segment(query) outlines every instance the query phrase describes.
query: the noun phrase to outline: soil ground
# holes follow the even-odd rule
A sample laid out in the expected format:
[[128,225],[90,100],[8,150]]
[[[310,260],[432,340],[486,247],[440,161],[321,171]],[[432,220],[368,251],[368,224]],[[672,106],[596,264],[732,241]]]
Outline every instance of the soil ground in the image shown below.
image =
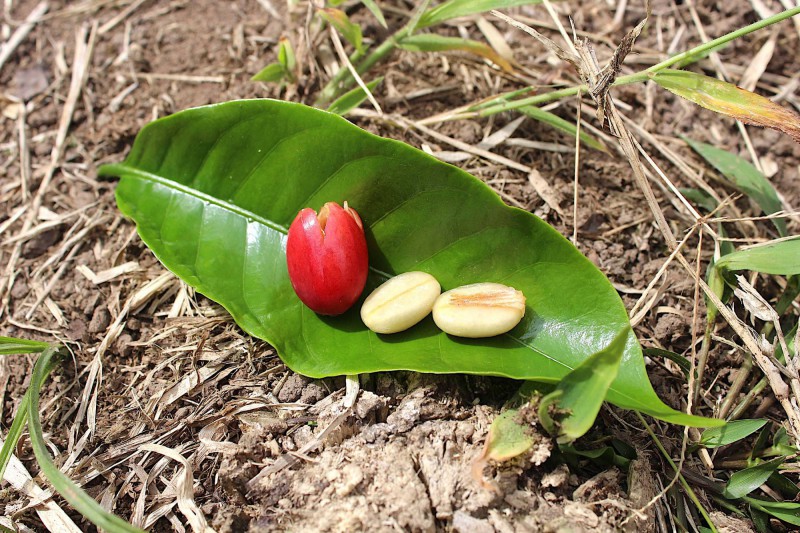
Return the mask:
[[[176,497],[180,463],[140,447],[149,443],[170,447],[189,461],[195,504],[215,531],[492,531],[671,530],[675,507],[689,501],[677,493],[647,504],[673,477],[635,415],[605,406],[595,429],[579,443],[586,450],[615,437],[635,448],[639,456],[627,472],[586,462],[573,471],[551,457],[553,444],[539,433],[532,454],[485,470],[495,489],[484,488],[471,475],[472,462],[480,455],[489,425],[520,384],[505,379],[399,373],[362,376],[362,391],[352,412],[343,412],[344,379],[311,380],[289,372],[269,345],[244,335],[222,309],[173,277],[156,260],[114,205],[115,182],[96,177],[99,164],[123,160],[138,130],[149,121],[189,107],[240,98],[275,97],[310,103],[330,75],[323,60],[334,53],[326,34],[308,36],[308,4],[262,1],[48,1],[46,14],[18,44],[0,70],[0,277],[0,335],[64,341],[73,355],[48,381],[42,399],[46,437],[58,463],[112,512],[153,531],[191,530]],[[522,172],[473,155],[456,164],[492,185],[506,201],[532,211],[569,237],[578,226],[578,247],[610,278],[631,310],[669,253],[624,159],[615,153],[581,150],[577,219],[573,219],[574,139],[529,118],[511,136],[491,151],[535,169],[551,195]],[[417,120],[526,84],[574,83],[574,74],[531,37],[487,16],[511,48],[524,76],[504,74],[484,61],[462,54],[397,52],[373,71],[386,79],[376,96],[386,114]],[[622,112],[726,196],[734,192],[713,176],[679,138],[682,134],[749,157],[745,142],[734,123],[646,84],[615,89]],[[798,28],[788,22],[737,41],[718,53],[728,75],[737,82],[769,38],[776,42],[757,90],[797,108],[800,65]],[[691,354],[694,284],[680,267],[672,266],[635,331],[644,346]],[[698,27],[685,3],[657,1],[650,24],[623,68],[623,74],[701,42]],[[639,3],[559,2],[554,8],[594,41],[601,64],[610,57],[616,42],[645,15]],[[800,145],[774,131],[748,127],[754,150],[788,208],[800,206]],[[698,20],[706,34],[716,37],[760,18],[753,6],[778,12],[779,2],[698,2]],[[713,348],[697,412],[712,416],[742,363],[742,352],[719,342]],[[29,383],[33,357],[0,358],[1,425],[7,429]],[[275,58],[276,42],[284,34],[296,44],[303,76],[284,88],[248,79]],[[416,129],[402,129],[367,112],[350,117],[364,129],[446,156],[462,150]],[[448,137],[472,146],[518,117],[510,113],[487,118],[430,125]],[[657,393],[674,408],[686,409],[687,388],[679,369],[667,360],[652,360],[647,367]],[[47,529],[24,492],[9,488],[1,493],[5,516],[34,531]],[[8,42],[37,2],[6,0],[0,42]],[[76,43],[92,35],[81,92],[70,114],[69,86],[82,58],[75,58]],[[682,235],[693,223],[662,187],[655,193],[676,234]],[[678,457],[684,429],[650,421],[671,455]],[[366,10],[347,4],[369,40],[381,41],[387,35]],[[557,39],[544,6],[510,10]],[[646,148],[679,187],[692,185],[651,141],[641,137]],[[767,221],[732,229],[744,243],[775,237]],[[472,18],[440,27],[441,33],[484,39]],[[784,420],[766,392],[746,415]],[[391,28],[403,23],[412,3],[382,2]],[[39,484],[45,486],[26,438],[15,453]],[[715,511],[718,526],[744,531],[753,525]],[[738,198],[726,214],[758,215],[748,198]],[[554,107],[559,115],[573,121],[577,110],[574,99]],[[94,527],[56,498],[81,530]],[[587,127],[597,125],[587,101],[584,108]],[[714,76],[716,63],[707,59],[699,67]],[[789,219],[790,233],[798,233],[797,216]],[[732,333],[720,324],[717,335],[732,339]],[[701,256],[703,269],[712,251],[707,245]],[[696,457],[684,467],[701,470]],[[777,288],[765,280],[765,295]],[[699,490],[709,509],[715,505]]]

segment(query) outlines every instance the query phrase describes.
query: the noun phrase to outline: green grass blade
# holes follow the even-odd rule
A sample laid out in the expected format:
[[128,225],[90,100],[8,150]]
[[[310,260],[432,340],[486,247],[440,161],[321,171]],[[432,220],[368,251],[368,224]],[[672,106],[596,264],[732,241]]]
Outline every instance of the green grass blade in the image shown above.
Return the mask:
[[488,11],[495,9],[503,9],[516,6],[538,4],[542,0],[447,0],[424,12],[416,28],[425,28],[451,19]]
[[[518,111],[533,119],[549,125],[574,137],[578,134],[576,125],[550,112],[535,106],[527,106],[518,109]],[[581,129],[580,136],[581,142],[591,148],[608,153],[608,149],[603,143]]]
[[723,493],[724,497],[735,499],[742,498],[765,483],[772,473],[776,471],[785,460],[784,456],[750,467],[734,473],[729,480]]
[[[572,444],[561,444],[558,448],[566,461],[571,466],[578,467],[582,459],[588,459],[594,467],[606,469],[615,466],[622,469],[628,469],[632,460],[636,459],[635,449],[630,452],[616,449],[616,446],[605,446],[588,450],[582,450],[576,449]],[[622,441],[615,439],[612,443],[620,444]]]
[[679,188],[679,190],[684,197],[689,200],[702,207],[709,212],[713,212],[718,205],[718,202],[707,192],[705,190],[693,188]]
[[707,76],[687,71],[665,69],[650,75],[651,79],[665,89],[700,106],[731,117],[747,124],[771,128],[785,133],[800,143],[800,116],[795,112],[751,91],[747,91],[729,83]]
[[750,420],[737,420],[729,422],[723,427],[706,429],[701,435],[700,444],[708,448],[713,448],[734,443],[750,435],[763,427],[768,421],[765,419],[754,419]]
[[736,251],[721,257],[716,264],[717,269],[732,271],[747,270],[776,275],[800,275],[800,236],[787,239],[780,239],[753,246]]
[[6,355],[32,353],[39,353],[48,348],[51,345],[45,342],[17,338],[0,336],[0,355]]
[[[360,105],[367,99],[367,93],[361,87],[357,87],[338,98],[328,107],[327,111],[340,115],[344,115]],[[384,77],[380,77],[365,84],[371,93],[382,81]]]
[[756,499],[757,498],[746,497],[745,500],[750,506],[790,524],[800,526],[800,504],[793,502],[779,502]]
[[279,63],[271,63],[266,66],[251,78],[251,81],[274,82],[282,80],[287,75],[284,67]]
[[[0,452],[0,479],[3,479],[7,467],[11,457],[22,434],[26,423],[29,409],[30,399],[30,388],[23,397]],[[33,352],[42,352],[52,345],[43,342],[7,337],[0,337],[0,354],[26,353]]]
[[281,37],[279,40],[278,57],[278,61],[284,68],[290,78],[293,77],[293,73],[296,67],[296,58],[293,47],[287,37]]
[[[695,141],[686,137],[682,137],[687,144],[723,175],[732,185],[752,199],[759,205],[764,213],[768,215],[781,211],[782,205],[776,191],[770,182],[750,163],[737,155],[705,143]],[[773,218],[772,221],[782,238],[788,235],[785,218]]]
[[513,71],[513,67],[510,62],[485,43],[458,37],[452,37],[435,34],[415,34],[404,37],[398,41],[398,46],[402,49],[414,52],[428,52],[461,51],[471,53],[488,59],[507,72]]
[[319,10],[319,15],[331,25],[352,45],[358,50],[362,50],[363,46],[363,38],[360,26],[352,22],[344,11],[333,8],[323,8]]
[[388,28],[385,18],[380,8],[374,0],[361,0],[361,3],[375,16],[378,21],[384,28]]
[[7,467],[11,457],[22,434],[27,421],[30,399],[30,393],[28,389],[25,394],[20,404],[2,448],[0,451],[0,479],[3,479]]
[[644,351],[645,356],[652,358],[661,357],[668,359],[677,364],[683,373],[688,377],[691,370],[691,364],[687,358],[681,355],[671,351],[657,348],[646,348]]
[[42,472],[58,493],[74,508],[95,525],[111,533],[140,533],[144,531],[133,526],[120,518],[106,511],[92,498],[64,474],[58,468],[52,461],[43,438],[41,423],[39,417],[39,396],[42,383],[57,364],[57,348],[49,348],[42,353],[34,366],[30,388],[29,429],[31,444],[38,463]]

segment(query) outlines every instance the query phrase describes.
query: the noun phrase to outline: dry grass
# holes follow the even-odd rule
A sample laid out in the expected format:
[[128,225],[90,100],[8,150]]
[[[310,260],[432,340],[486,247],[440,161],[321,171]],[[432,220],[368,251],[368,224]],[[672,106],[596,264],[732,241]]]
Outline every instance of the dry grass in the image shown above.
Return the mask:
[[[203,4],[206,21],[191,2],[156,3],[145,0],[85,0],[74,3],[6,2],[0,56],[4,129],[0,135],[0,334],[63,341],[75,356],[46,389],[43,413],[49,443],[60,467],[108,508],[142,528],[206,531],[210,525],[230,527],[238,516],[299,520],[303,513],[256,495],[280,476],[315,461],[320,450],[338,450],[350,435],[359,405],[334,379],[313,384],[325,392],[308,404],[287,392],[294,379],[268,345],[243,335],[222,309],[200,296],[158,264],[114,206],[113,184],[96,179],[96,164],[123,157],[135,133],[146,121],[188,106],[239,97],[280,96],[310,102],[343,45],[326,32],[310,35],[305,8],[290,13],[273,1],[227,6]],[[740,305],[728,306],[713,295],[703,279],[705,267],[722,241],[716,227],[721,221],[738,243],[768,240],[770,227],[745,199],[735,197],[675,138],[679,132],[745,153],[778,187],[794,234],[799,225],[798,148],[762,131],[732,124],[643,86],[556,103],[552,109],[617,150],[614,156],[591,151],[539,124],[511,115],[443,122],[467,104],[529,83],[544,88],[578,83],[579,76],[545,47],[489,15],[447,25],[444,31],[485,39],[519,66],[513,75],[459,54],[397,55],[380,69],[387,82],[371,106],[350,115],[367,129],[410,142],[483,178],[507,203],[536,213],[572,239],[619,287],[643,344],[686,354],[700,368],[697,382],[683,383],[679,369],[666,360],[651,367],[658,392],[679,408],[700,413],[768,416],[800,435],[800,418],[790,395],[799,384],[784,376],[746,324]],[[800,31],[796,21],[701,62],[703,69],[800,109],[797,48]],[[613,11],[599,1],[578,6],[562,3],[512,12],[515,20],[561,41],[565,55],[583,51],[562,22],[571,15],[578,36],[594,42],[599,65],[611,59],[620,37],[646,15],[640,8],[622,0]],[[656,5],[648,29],[621,68],[625,71],[742,24],[745,18],[730,11],[718,20],[702,9]],[[22,445],[5,476],[14,490],[4,495],[6,520],[59,532],[86,528],[79,518],[62,511],[36,476],[27,446]],[[247,81],[264,64],[281,32],[303,38],[298,56],[308,76],[282,93]],[[0,380],[6,425],[23,394],[32,361],[21,358],[1,361]],[[687,469],[708,474],[719,458],[685,453],[690,434],[656,426],[671,454]],[[258,459],[250,461],[239,484],[224,480],[220,469],[244,450],[247,433],[260,435]],[[726,319],[714,328],[711,352],[700,354],[706,295]],[[704,216],[679,192],[682,185],[701,189],[721,203],[718,212]],[[653,501],[664,528],[674,519],[664,496],[677,477],[665,475]],[[752,278],[740,284],[752,300],[778,293],[774,281]],[[484,433],[487,413],[469,404],[442,416],[451,422],[466,413]],[[642,432],[638,420],[610,410],[605,417],[616,417],[628,438]],[[528,466],[514,478],[524,490],[544,473]],[[585,80],[600,78],[589,52],[583,49]],[[767,378],[768,386],[755,397],[746,394],[761,378],[748,353]],[[597,127],[598,108],[613,122],[613,135]],[[502,503],[493,503],[491,519],[500,524]],[[757,9],[777,11],[779,3],[752,3]],[[324,420],[306,441],[308,421]],[[756,397],[762,399],[758,410],[745,411]],[[284,497],[302,503],[305,496],[291,493]],[[407,14],[402,6],[386,14]],[[394,409],[400,396],[386,400]]]

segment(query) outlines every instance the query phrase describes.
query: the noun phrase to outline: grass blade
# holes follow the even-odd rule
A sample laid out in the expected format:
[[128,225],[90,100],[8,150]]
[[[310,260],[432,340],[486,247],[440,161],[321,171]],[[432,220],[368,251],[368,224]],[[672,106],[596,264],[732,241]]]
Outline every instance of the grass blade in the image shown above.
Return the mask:
[[785,460],[784,456],[750,467],[734,473],[729,480],[723,493],[724,497],[735,499],[742,498],[765,483],[772,473],[776,471]]
[[645,356],[652,358],[657,357],[661,357],[668,359],[677,364],[683,373],[688,377],[691,370],[691,364],[687,358],[681,355],[671,351],[657,348],[646,348],[644,351]]
[[378,21],[384,28],[388,28],[385,18],[381,10],[377,4],[374,0],[361,0],[361,3],[375,16]]
[[27,419],[30,401],[30,390],[28,390],[23,397],[13,421],[0,452],[0,479],[4,478],[6,469],[24,429]]
[[793,502],[779,502],[763,500],[748,497],[744,499],[750,506],[790,524],[800,526],[800,504]]
[[[689,145],[693,149],[715,168],[737,188],[755,201],[766,215],[770,215],[782,210],[782,205],[776,191],[770,182],[749,162],[736,155],[708,144],[692,140],[686,137],[682,137]],[[773,218],[772,221],[782,238],[788,235],[785,218]]]
[[274,82],[282,80],[286,75],[286,69],[279,63],[270,63],[251,78],[251,81]]
[[459,37],[451,37],[434,34],[417,34],[404,37],[398,41],[398,46],[405,50],[418,52],[464,51],[478,55],[491,61],[507,72],[513,71],[512,65],[487,44],[468,39],[463,39]]
[[319,15],[330,24],[352,45],[358,50],[363,50],[363,40],[361,28],[350,20],[345,12],[341,10],[333,8],[323,8],[319,10]]
[[45,342],[17,338],[0,336],[0,355],[7,355],[31,353],[39,353],[48,348],[51,345]]
[[734,443],[750,435],[763,427],[768,421],[765,419],[754,419],[750,420],[737,420],[728,422],[725,426],[705,430],[701,435],[700,444],[708,448],[713,448]]
[[780,239],[742,249],[723,256],[716,263],[717,269],[732,271],[747,270],[776,275],[795,275],[800,274],[800,236],[787,239]]
[[[533,119],[549,125],[574,137],[577,133],[577,128],[575,124],[552,113],[535,106],[527,106],[518,109],[518,111]],[[585,132],[581,129],[580,136],[581,140],[585,145],[594,149],[608,153],[607,147],[600,141]]]
[[[344,115],[360,105],[367,99],[367,94],[361,87],[357,87],[338,98],[328,106],[327,111],[340,115]],[[384,77],[379,77],[366,84],[367,88],[372,92],[382,81]]]
[[64,474],[58,468],[52,461],[43,438],[41,423],[39,417],[39,396],[42,383],[57,364],[57,348],[51,347],[44,351],[38,359],[34,367],[29,390],[30,395],[29,416],[29,430],[31,444],[41,471],[59,494],[74,508],[98,527],[112,533],[141,533],[144,531],[133,526],[120,518],[106,511],[92,498]]
[[430,9],[423,14],[416,28],[425,28],[451,19],[492,10],[527,5],[538,4],[542,0],[448,0]]
[[800,142],[800,116],[795,112],[751,91],[747,91],[729,83],[707,76],[686,71],[666,69],[651,75],[651,79],[667,90],[712,111],[729,116],[748,124],[776,129],[791,136],[795,141]]

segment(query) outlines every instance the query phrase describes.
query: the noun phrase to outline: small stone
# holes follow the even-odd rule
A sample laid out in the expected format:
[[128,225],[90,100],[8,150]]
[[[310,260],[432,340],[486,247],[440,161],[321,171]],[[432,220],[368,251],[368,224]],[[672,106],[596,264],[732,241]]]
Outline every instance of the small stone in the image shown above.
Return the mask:
[[495,531],[494,527],[486,520],[478,519],[460,510],[458,510],[454,513],[452,526],[454,531],[458,533],[494,533]]
[[111,315],[107,308],[103,307],[97,307],[94,311],[93,315],[88,327],[88,331],[91,333],[98,333],[105,332],[111,322]]
[[46,90],[49,84],[47,72],[42,65],[37,65],[31,68],[17,70],[14,77],[15,96],[21,100],[27,101]]
[[46,230],[34,236],[23,245],[22,252],[22,256],[27,259],[34,259],[44,254],[52,246],[61,240],[63,233],[63,226],[60,225]]

